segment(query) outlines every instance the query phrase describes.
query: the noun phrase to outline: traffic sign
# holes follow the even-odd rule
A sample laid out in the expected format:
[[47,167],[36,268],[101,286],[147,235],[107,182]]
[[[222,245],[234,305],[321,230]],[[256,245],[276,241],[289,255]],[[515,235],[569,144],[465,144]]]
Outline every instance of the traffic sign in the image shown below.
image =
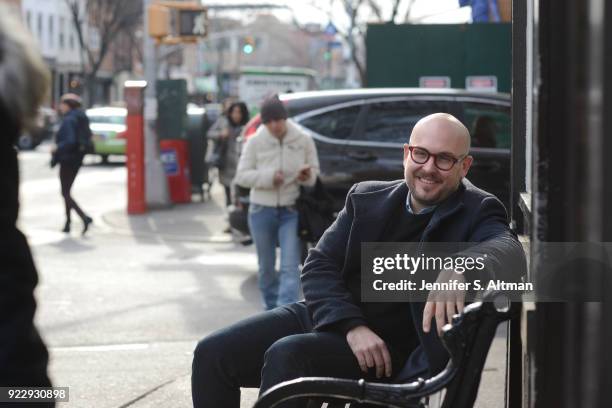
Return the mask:
[[203,37],[207,35],[206,17],[206,13],[199,10],[178,10],[179,22],[179,36],[184,36],[188,37],[190,36]]
[[446,76],[423,76],[419,78],[419,86],[422,88],[451,88],[451,81],[450,77]]
[[326,27],[324,31],[325,34],[334,36],[333,35],[337,34],[337,30],[335,26],[332,22],[329,22]]
[[466,79],[465,86],[466,90],[476,92],[493,92],[493,93],[498,91],[497,78],[496,76],[467,76]]

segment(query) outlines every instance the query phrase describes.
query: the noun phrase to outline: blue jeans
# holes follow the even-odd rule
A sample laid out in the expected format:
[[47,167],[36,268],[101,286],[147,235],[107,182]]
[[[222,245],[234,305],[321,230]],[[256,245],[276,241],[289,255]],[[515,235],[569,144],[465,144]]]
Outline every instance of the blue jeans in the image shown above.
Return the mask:
[[[270,310],[276,307],[298,301],[300,284],[299,277],[299,264],[301,252],[301,247],[298,235],[298,213],[293,207],[271,207],[254,204],[249,206],[248,222],[251,234],[257,251],[259,271],[259,286],[266,310]],[[278,275],[275,270],[277,243],[280,247],[280,269]]]

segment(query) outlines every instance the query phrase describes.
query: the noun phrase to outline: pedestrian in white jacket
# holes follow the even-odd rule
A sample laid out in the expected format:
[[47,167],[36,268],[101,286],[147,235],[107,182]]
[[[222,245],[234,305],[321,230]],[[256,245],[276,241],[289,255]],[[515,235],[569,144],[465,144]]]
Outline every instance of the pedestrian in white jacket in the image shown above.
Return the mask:
[[[275,96],[264,101],[261,107],[260,113],[263,125],[247,142],[240,158],[235,179],[236,184],[250,189],[250,201],[248,223],[258,256],[259,276],[259,285],[266,310],[297,301],[299,296],[299,265],[301,253],[301,244],[298,235],[298,214],[295,207],[295,202],[299,195],[301,185],[310,186],[314,185],[319,172],[319,163],[315,145],[311,137],[302,131],[291,121],[287,119],[287,112],[282,102]],[[280,269],[278,275],[275,270],[276,250],[277,243],[280,247]]]

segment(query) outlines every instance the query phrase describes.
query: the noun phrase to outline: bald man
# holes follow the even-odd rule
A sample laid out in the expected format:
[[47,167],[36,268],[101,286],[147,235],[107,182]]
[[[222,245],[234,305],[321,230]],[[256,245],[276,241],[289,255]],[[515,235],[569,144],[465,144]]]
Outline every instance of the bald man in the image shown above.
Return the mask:
[[[454,293],[448,298],[428,298],[426,302],[363,302],[361,296],[361,243],[366,242],[461,242],[478,243],[482,252],[492,254],[487,259],[487,269],[491,275],[507,259],[519,259],[525,257],[520,244],[508,227],[506,212],[501,202],[492,195],[475,187],[465,178],[473,161],[470,155],[470,134],[463,124],[451,115],[439,113],[422,118],[414,127],[408,143],[404,145],[404,180],[386,182],[374,181],[358,183],[349,190],[344,208],[307,258],[301,276],[305,301],[277,308],[212,334],[198,344],[193,359],[192,394],[195,407],[239,407],[239,387],[260,387],[260,393],[281,382],[305,376],[324,376],[383,381],[403,381],[434,375],[444,368],[448,356],[439,339],[440,330],[464,305],[463,293]],[[443,270],[438,279],[456,279],[456,272]],[[282,406],[300,406],[294,400]]]

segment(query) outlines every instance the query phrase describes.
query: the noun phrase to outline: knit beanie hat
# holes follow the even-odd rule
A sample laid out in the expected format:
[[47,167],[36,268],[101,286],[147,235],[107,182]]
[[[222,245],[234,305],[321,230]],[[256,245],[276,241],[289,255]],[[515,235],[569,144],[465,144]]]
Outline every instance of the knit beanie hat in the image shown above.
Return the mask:
[[283,103],[279,100],[277,94],[264,100],[261,106],[260,111],[261,119],[264,124],[274,120],[287,119],[288,115],[287,111]]

